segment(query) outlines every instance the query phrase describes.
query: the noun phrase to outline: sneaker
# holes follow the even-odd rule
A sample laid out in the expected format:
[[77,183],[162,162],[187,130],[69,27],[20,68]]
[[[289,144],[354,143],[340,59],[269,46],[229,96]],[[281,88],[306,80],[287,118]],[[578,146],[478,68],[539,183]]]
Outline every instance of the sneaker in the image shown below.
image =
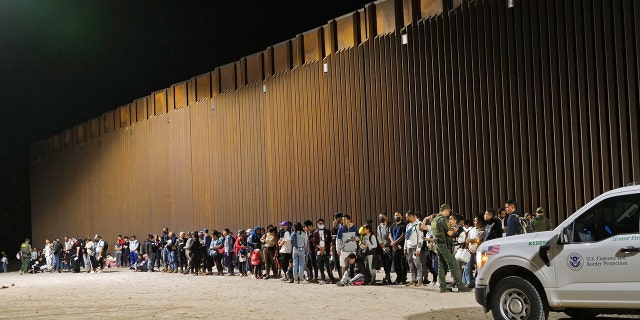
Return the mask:
[[454,291],[450,288],[440,288],[440,292],[439,290],[440,293],[446,293]]
[[337,282],[336,285],[340,287],[341,287],[345,286],[345,282],[344,284],[341,280],[340,282]]
[[423,281],[419,280],[415,285],[417,287],[422,287],[423,285]]
[[410,282],[405,285],[408,286],[415,286],[416,284],[416,282],[414,281],[410,281]]
[[319,280],[321,281],[318,281],[319,286],[320,285],[325,284],[325,281],[323,280]]

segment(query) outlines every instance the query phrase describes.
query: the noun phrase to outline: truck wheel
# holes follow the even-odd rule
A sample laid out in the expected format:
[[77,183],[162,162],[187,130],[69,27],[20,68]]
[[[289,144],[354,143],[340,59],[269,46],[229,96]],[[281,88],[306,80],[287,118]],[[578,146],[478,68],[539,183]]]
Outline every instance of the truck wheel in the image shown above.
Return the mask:
[[596,318],[599,314],[600,313],[596,311],[591,309],[567,309],[563,312],[570,317],[576,319],[589,319]]
[[548,309],[545,303],[536,289],[531,283],[524,279],[516,276],[510,276],[501,280],[491,294],[491,309],[494,320],[543,320],[547,319],[548,313]]

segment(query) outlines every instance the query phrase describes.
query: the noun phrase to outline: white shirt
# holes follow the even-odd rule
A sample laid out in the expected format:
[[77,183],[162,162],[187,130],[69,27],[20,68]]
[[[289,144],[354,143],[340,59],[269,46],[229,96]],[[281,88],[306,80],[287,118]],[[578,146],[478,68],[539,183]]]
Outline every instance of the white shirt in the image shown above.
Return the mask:
[[280,248],[280,253],[291,253],[292,251],[291,239],[290,232],[288,231],[286,231],[282,239],[280,239],[284,241],[283,242]]
[[137,240],[130,240],[129,244],[130,250],[130,252],[133,252],[138,250],[139,245],[139,241]]
[[102,250],[104,246],[104,242],[103,240],[99,240],[96,244],[95,251],[96,256],[102,255],[101,254]]

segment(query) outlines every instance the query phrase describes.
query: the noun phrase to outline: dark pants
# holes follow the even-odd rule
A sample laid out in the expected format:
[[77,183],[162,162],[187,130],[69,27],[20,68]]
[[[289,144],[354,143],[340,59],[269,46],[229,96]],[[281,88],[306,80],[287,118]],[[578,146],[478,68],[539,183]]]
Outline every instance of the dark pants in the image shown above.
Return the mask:
[[230,252],[229,253],[225,253],[225,257],[229,274],[233,274],[234,272],[234,253]]
[[271,247],[267,247],[265,246],[262,251],[263,257],[262,259],[264,264],[265,272],[267,276],[271,276],[269,274],[270,270],[275,277],[278,273],[275,261],[274,262],[275,250],[276,250],[275,246]]
[[289,261],[290,261],[292,256],[291,253],[279,253],[280,258],[280,262],[281,268],[284,274],[287,275],[288,275],[289,265]]
[[394,268],[396,275],[396,282],[406,282],[407,278],[406,258],[405,258],[403,249],[397,249],[399,250],[394,250],[393,263]]
[[204,257],[204,262],[205,268],[207,272],[212,272],[214,262],[213,257],[208,254],[205,254]]
[[325,255],[317,255],[316,260],[317,258],[317,264],[321,278],[321,280],[325,281],[325,269],[326,269],[328,277],[331,281],[335,281],[331,267],[331,265],[329,259],[330,256],[327,254],[323,254]]
[[223,258],[223,254],[219,253],[216,253],[213,258],[213,259],[215,263],[218,274],[222,274],[223,272],[223,264],[222,260]]
[[318,277],[318,269],[315,252],[311,252],[313,253],[307,253],[306,256],[306,267],[308,278],[309,279],[317,279]]
[[342,269],[340,265],[340,258],[338,254],[337,253],[335,242],[332,244],[334,244],[332,252],[334,259],[333,264],[333,268],[335,268],[337,270],[338,274],[338,279],[342,279]]
[[198,274],[201,262],[201,258],[202,258],[200,254],[192,254],[187,270],[195,274]]
[[383,253],[379,256],[380,258],[381,264],[385,273],[385,278],[383,278],[389,282],[391,282],[391,268],[393,261],[392,250],[390,247],[388,251],[384,250],[382,251]]
[[149,256],[149,258],[151,262],[149,271],[154,271],[154,267],[156,267],[160,268],[160,264],[161,254],[160,252],[151,252]]

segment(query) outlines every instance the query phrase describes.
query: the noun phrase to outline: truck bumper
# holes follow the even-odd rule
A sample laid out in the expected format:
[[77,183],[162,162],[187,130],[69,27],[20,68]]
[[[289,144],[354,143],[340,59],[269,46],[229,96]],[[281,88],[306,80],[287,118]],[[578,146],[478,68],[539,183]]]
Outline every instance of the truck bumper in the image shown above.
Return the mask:
[[475,299],[479,304],[483,306],[485,313],[489,311],[488,307],[487,298],[487,286],[485,285],[476,285],[474,290],[475,294]]

